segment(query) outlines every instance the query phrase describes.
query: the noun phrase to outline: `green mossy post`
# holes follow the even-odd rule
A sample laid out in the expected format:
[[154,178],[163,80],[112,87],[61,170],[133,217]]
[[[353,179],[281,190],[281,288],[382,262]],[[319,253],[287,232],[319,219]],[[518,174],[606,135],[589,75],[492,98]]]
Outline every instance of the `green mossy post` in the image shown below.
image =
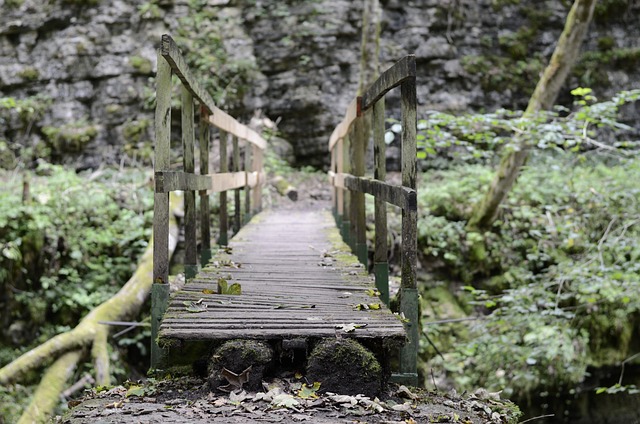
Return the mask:
[[[168,281],[169,253],[169,193],[155,191],[154,198],[153,238],[153,265],[151,351],[151,366],[155,367],[159,362],[161,354],[157,341],[159,325],[162,315],[167,306],[169,288]],[[169,151],[170,147],[171,107],[171,79],[172,69],[159,50],[157,59],[156,92],[155,131],[156,135],[154,169],[155,173],[166,171],[170,169]]]
[[[401,378],[409,384],[417,386],[417,356],[419,344],[419,335],[420,317],[418,311],[419,304],[418,299],[416,269],[417,253],[417,209],[412,207],[407,207],[402,210],[402,245],[400,303],[400,311],[408,321],[406,325],[408,341],[401,351],[400,370]],[[416,138],[417,124],[417,101],[415,75],[415,60],[412,64],[414,77],[404,81],[401,86],[402,118],[402,185],[415,191],[417,187],[416,178],[417,169],[416,158],[417,142]]]
[[[376,196],[375,201],[375,236],[374,259],[374,268],[376,287],[380,293],[380,297],[387,306],[389,305],[389,287],[388,282],[389,276],[387,239],[388,235],[387,224],[386,202]],[[386,182],[386,145],[384,141],[384,135],[385,105],[384,96],[373,105],[373,128],[374,150],[374,179],[382,182]]]

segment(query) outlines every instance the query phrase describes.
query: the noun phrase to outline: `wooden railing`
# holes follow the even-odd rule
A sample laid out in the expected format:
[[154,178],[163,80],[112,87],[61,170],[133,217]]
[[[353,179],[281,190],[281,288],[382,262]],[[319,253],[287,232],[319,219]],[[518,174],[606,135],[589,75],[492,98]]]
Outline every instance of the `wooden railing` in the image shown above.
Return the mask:
[[[184,218],[185,232],[185,278],[190,279],[196,275],[198,269],[197,244],[196,191],[200,199],[201,263],[207,263],[212,256],[211,246],[209,193],[219,193],[220,223],[218,244],[226,245],[228,241],[228,218],[227,190],[235,190],[233,226],[237,233],[243,222],[239,189],[245,189],[244,221],[261,209],[261,188],[265,180],[263,169],[263,152],[267,144],[259,134],[239,122],[216,106],[208,93],[202,89],[190,71],[174,40],[165,33],[158,54],[156,84],[156,98],[155,127],[156,136],[154,169],[155,183],[153,230],[154,247],[152,301],[152,349],[151,356],[152,368],[157,364],[161,353],[156,343],[159,324],[167,305],[169,294],[168,276],[169,264],[169,192],[174,191],[184,191],[185,214]],[[181,121],[183,170],[173,170],[170,165],[172,75],[176,75],[181,83]],[[210,173],[209,161],[211,126],[219,129],[220,173]],[[194,102],[199,106],[199,175],[195,171],[195,152]],[[227,169],[229,158],[227,144],[230,136],[232,140],[232,170]],[[244,164],[240,163],[239,141],[245,141]]]
[[[376,285],[385,303],[389,304],[387,226],[386,202],[402,208],[402,241],[400,303],[399,310],[404,316],[408,339],[400,354],[400,372],[392,377],[395,381],[416,385],[417,381],[417,356],[419,336],[419,320],[418,295],[416,281],[417,219],[416,177],[416,113],[415,56],[411,55],[403,58],[379,77],[363,94],[352,101],[342,121],[332,133],[329,144],[331,155],[330,181],[334,187],[334,213],[344,239],[365,266],[367,262],[365,192],[375,197],[375,232],[374,267]],[[394,185],[386,182],[385,137],[385,94],[399,85],[401,93],[402,133],[401,138],[402,150],[402,185]],[[372,113],[372,123],[374,146],[374,167],[373,178],[365,178],[365,154],[368,141],[364,126],[366,113]]]

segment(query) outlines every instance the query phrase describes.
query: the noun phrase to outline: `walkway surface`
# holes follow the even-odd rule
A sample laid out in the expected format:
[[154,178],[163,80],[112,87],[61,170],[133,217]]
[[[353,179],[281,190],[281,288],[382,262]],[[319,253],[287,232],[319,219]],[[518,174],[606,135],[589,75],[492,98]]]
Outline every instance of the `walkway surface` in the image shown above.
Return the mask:
[[[241,338],[270,339],[345,337],[387,339],[395,343],[403,343],[405,334],[401,320],[382,304],[375,293],[373,278],[369,276],[341,240],[331,214],[324,210],[275,210],[260,213],[231,240],[228,248],[220,251],[200,273],[179,291],[172,294],[169,306],[160,328],[160,340],[176,347],[187,341]],[[218,284],[230,286],[237,282],[241,287],[241,295],[218,294]]]

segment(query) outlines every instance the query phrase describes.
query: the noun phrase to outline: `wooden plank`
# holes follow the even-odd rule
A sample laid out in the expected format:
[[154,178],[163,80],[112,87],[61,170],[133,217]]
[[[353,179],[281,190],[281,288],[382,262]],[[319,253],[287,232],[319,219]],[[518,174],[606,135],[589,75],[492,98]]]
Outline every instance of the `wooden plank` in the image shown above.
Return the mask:
[[[363,192],[353,193],[354,205],[354,219],[355,235],[354,252],[362,264],[367,268],[368,255],[366,237],[366,222],[365,197]],[[354,163],[353,172],[355,176],[360,177],[364,176],[365,168],[365,153],[368,142],[365,138],[364,117],[361,117],[354,122],[353,165]]]
[[[363,267],[336,262],[334,267],[322,267],[317,265],[323,258],[322,252],[309,247],[310,242],[325,241],[320,244],[332,247],[328,237],[334,237],[338,230],[332,226],[330,213],[287,211],[286,216],[267,211],[245,226],[230,243],[232,249],[226,253],[221,249],[219,255],[179,292],[174,293],[160,332],[160,338],[183,340],[209,340],[239,338],[278,339],[296,337],[335,337],[336,331],[345,337],[388,339],[400,344],[405,338],[405,331],[401,321],[386,308],[378,310],[356,310],[355,305],[380,302],[367,293],[373,286],[373,279],[363,271]],[[242,295],[233,296],[203,293],[214,287],[220,277],[242,284]],[[336,326],[351,323],[367,324],[353,333],[340,333]],[[196,302],[207,305],[206,311],[194,314],[187,311],[185,302]],[[250,261],[237,268],[219,266],[224,261],[239,262],[246,259]],[[290,259],[292,252],[301,254],[302,261]],[[297,240],[287,241],[297,234]],[[345,250],[334,253],[344,255]],[[275,260],[264,260],[268,256]]]
[[[210,214],[210,207],[209,196],[206,190],[199,190],[200,202],[200,220],[201,242],[201,263],[206,264],[212,257],[211,247]],[[209,114],[206,107],[201,106],[200,111],[200,119],[199,123],[200,135],[199,144],[200,142],[200,174],[205,175],[209,174],[209,153],[210,127],[208,121]]]
[[246,144],[245,149],[245,162],[244,166],[245,174],[245,208],[244,212],[245,216],[245,223],[250,219],[251,213],[251,187],[254,187],[255,183],[257,180],[257,175],[251,172],[252,162],[252,150],[249,144]]
[[[419,345],[419,310],[416,273],[417,251],[417,210],[403,209],[402,218],[401,291],[401,302],[400,309],[408,320],[406,325],[409,341],[401,351],[400,366],[400,373],[409,374],[417,373],[417,357]],[[402,182],[403,186],[416,190],[416,172],[417,168],[416,159],[417,103],[415,76],[404,81],[401,88],[402,136],[402,150],[401,154],[402,174]]]
[[[218,243],[224,246],[228,244],[228,214],[227,195],[226,190],[213,190],[215,191],[219,191],[219,206],[220,210],[219,223],[219,238]],[[227,143],[228,136],[226,131],[220,129],[219,132],[220,144],[219,148],[220,156],[220,173],[224,174],[228,172],[228,166]],[[214,179],[211,179],[213,184]]]
[[[159,52],[157,56],[156,93],[155,128],[156,139],[155,144],[154,172],[162,172],[168,170],[170,166],[169,154],[170,148],[171,114],[171,69],[168,63]],[[168,284],[168,265],[169,209],[169,192],[156,192],[154,196],[154,215],[153,228],[154,242],[153,281],[157,283]]]
[[361,97],[358,96],[352,100],[346,111],[344,118],[336,127],[330,136],[329,147],[328,151],[332,151],[335,145],[339,140],[344,138],[348,134],[355,119],[361,115]]
[[417,202],[416,191],[405,187],[379,181],[369,178],[363,177],[359,177],[349,174],[337,174],[335,177],[337,187],[343,187],[353,191],[371,194],[380,200],[408,210],[415,210],[417,207]]
[[365,92],[362,97],[362,111],[365,111],[372,107],[377,100],[384,96],[387,92],[396,87],[411,79],[415,80],[416,74],[415,55],[409,55],[404,57],[383,73]]
[[241,124],[237,120],[227,113],[217,108],[214,109],[210,117],[210,123],[220,129],[234,136],[247,141],[263,150],[267,148],[267,142],[256,132],[245,125]]
[[262,186],[265,180],[265,175],[263,171],[263,151],[256,146],[252,146],[252,151],[253,171],[258,173],[257,175],[257,179],[254,190],[252,190],[252,196],[253,214],[257,213],[261,210],[262,204]]
[[[380,298],[388,305],[389,303],[388,269],[387,218],[386,202],[380,197],[376,195],[374,208],[375,226],[374,257],[374,269],[376,285],[381,294]],[[384,139],[385,133],[385,101],[383,96],[374,104],[372,121],[374,145],[374,179],[385,184],[386,176],[386,144]]]
[[[194,277],[197,272],[197,245],[196,230],[197,224],[195,194],[195,189],[189,188],[184,192],[185,222],[185,228],[184,232],[185,244],[185,256],[184,260],[185,274],[186,279],[190,279]],[[195,169],[195,160],[194,149],[195,145],[194,126],[194,107],[193,96],[184,84],[182,87],[182,106],[181,111],[183,158],[183,170],[188,174],[194,175]]]
[[208,176],[211,182],[211,186],[209,190],[212,192],[220,192],[221,194],[225,191],[239,188],[244,187],[246,180],[246,176],[245,172],[228,172],[224,173],[220,173],[214,174]]
[[171,36],[163,33],[161,41],[161,55],[171,67],[173,71],[180,79],[184,87],[201,103],[211,112],[217,109],[213,100],[210,96],[207,91],[202,88],[194,77],[184,59],[179,48]]
[[194,174],[178,171],[159,171],[155,173],[155,193],[168,193],[172,191],[182,191],[193,190],[197,191],[204,190],[211,190],[213,186],[212,176]]
[[234,233],[238,232],[241,226],[241,213],[240,192],[239,187],[243,187],[246,182],[246,175],[244,172],[240,172],[240,155],[238,137],[233,135],[232,142],[233,149],[232,156],[232,167],[235,174],[241,173],[242,185],[234,189]]

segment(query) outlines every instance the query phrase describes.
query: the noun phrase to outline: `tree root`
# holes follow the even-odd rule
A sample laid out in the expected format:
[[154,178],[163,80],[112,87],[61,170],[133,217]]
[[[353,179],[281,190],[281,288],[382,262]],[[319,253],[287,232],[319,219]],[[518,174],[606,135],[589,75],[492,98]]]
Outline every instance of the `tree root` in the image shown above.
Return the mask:
[[[15,381],[30,370],[46,365],[51,359],[60,358],[51,365],[41,381],[27,410],[23,413],[20,422],[41,422],[51,415],[58,402],[67,380],[80,359],[80,351],[86,348],[90,348],[95,367],[97,384],[104,385],[109,384],[109,359],[107,338],[111,328],[100,323],[100,321],[121,321],[137,315],[149,294],[153,278],[153,238],[139,261],[136,271],[126,284],[112,297],[91,311],[74,329],[56,336],[19,357],[0,370],[0,385],[6,385]],[[177,244],[179,230],[177,217],[182,216],[182,197],[172,193],[170,197],[169,244],[169,258],[174,251]]]

